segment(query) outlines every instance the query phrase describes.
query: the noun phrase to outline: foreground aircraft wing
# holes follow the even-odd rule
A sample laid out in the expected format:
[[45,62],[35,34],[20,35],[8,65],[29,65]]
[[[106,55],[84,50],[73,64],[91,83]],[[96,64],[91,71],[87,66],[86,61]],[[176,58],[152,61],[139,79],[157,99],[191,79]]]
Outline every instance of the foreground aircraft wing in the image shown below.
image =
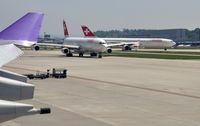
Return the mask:
[[39,109],[35,109],[32,105],[25,104],[13,102],[8,101],[0,100],[0,121],[1,123],[7,121],[12,120],[10,119],[15,119],[16,117],[25,116],[39,114],[45,114],[48,110],[44,108]]
[[[31,105],[14,102],[9,102],[13,101],[29,99],[33,98],[34,92],[34,85],[30,84],[27,83],[27,77],[8,71],[0,69],[0,100],[0,113],[0,123],[3,122],[19,117],[28,115],[39,114],[43,114],[50,113],[50,109],[48,108],[36,109]],[[43,18],[44,14],[38,13],[30,12],[32,13],[28,13],[1,32],[0,33],[0,67],[6,64],[12,60],[23,54],[23,52],[18,48],[14,45],[29,46],[30,46],[36,43],[39,33],[41,25]],[[11,101],[4,101],[6,100],[10,100]]]
[[0,33],[0,67],[11,61],[19,56],[23,54],[23,52],[18,48],[14,45],[29,46],[30,46],[36,43],[38,38],[41,25],[43,18],[43,14],[38,13],[34,13],[30,12],[31,13],[28,13],[18,20],[9,26],[1,32]]
[[38,43],[34,46],[50,46],[64,48],[75,49],[79,49],[79,46],[73,45],[61,44],[47,43]]
[[1,45],[0,48],[0,67],[6,64],[19,56],[23,54],[23,52],[13,44],[8,44],[10,45]]

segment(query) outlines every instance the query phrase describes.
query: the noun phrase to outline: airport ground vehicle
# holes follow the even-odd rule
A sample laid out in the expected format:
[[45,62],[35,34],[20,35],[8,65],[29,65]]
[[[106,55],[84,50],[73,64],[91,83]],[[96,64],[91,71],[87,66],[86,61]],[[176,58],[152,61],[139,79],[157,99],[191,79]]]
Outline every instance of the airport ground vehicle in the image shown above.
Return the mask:
[[56,68],[54,68],[53,67],[52,72],[51,74],[49,69],[47,69],[47,72],[38,72],[35,74],[24,74],[27,78],[32,79],[39,79],[54,78],[66,78],[67,76],[67,69],[59,68],[60,69]]
[[35,74],[25,74],[25,76],[26,76],[30,79],[45,79],[49,77],[47,73],[42,72],[38,72]]
[[65,69],[55,69],[55,68],[51,71],[53,71],[52,74],[49,74],[53,77],[58,78],[66,78],[67,76],[67,70]]

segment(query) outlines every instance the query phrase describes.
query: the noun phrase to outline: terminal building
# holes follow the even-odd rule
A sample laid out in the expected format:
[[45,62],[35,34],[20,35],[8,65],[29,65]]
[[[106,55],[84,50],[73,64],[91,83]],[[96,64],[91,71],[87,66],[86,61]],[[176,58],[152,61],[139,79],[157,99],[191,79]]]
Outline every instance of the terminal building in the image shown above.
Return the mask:
[[43,37],[39,37],[38,40],[39,43],[53,43],[62,44],[64,40],[64,38],[58,37],[53,37],[49,34],[44,33],[44,36]]

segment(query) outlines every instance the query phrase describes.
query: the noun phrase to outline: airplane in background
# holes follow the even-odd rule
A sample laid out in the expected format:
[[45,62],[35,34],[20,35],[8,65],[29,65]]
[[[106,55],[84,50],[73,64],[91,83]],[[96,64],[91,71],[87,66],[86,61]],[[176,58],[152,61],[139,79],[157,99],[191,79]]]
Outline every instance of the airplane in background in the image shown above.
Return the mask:
[[[104,42],[111,43],[123,43],[122,50],[130,50],[138,47],[147,48],[163,48],[164,50],[168,50],[167,49],[172,47],[176,44],[173,40],[169,39],[159,38],[100,38],[106,41]],[[85,37],[96,37],[96,36],[87,26],[83,25],[81,27],[83,31]]]
[[[50,113],[50,108],[45,108],[37,109],[32,106],[34,105],[25,104],[14,102],[15,101],[20,100],[31,99],[33,98],[34,90],[34,85],[27,83],[27,77],[26,77],[22,75],[1,69],[0,70],[0,123],[23,116],[31,115],[36,114],[45,114]],[[28,13],[18,20],[1,32],[0,33],[0,67],[1,67],[19,56],[23,54],[23,52],[17,47],[14,45],[26,46],[30,46],[36,43],[39,33],[43,18],[44,14],[31,12],[29,13]]]
[[40,48],[39,46],[50,46],[61,47],[62,49],[61,51],[67,56],[73,56],[73,51],[79,54],[79,57],[83,57],[84,53],[91,53],[89,54],[93,57],[99,56],[97,57],[102,58],[102,54],[103,52],[112,53],[112,51],[111,47],[122,45],[121,43],[119,44],[107,44],[104,39],[98,38],[94,38],[76,37],[69,37],[69,33],[66,24],[66,23],[63,19],[63,25],[65,40],[64,38],[64,43],[62,44],[43,43],[36,43],[34,47],[37,52]]

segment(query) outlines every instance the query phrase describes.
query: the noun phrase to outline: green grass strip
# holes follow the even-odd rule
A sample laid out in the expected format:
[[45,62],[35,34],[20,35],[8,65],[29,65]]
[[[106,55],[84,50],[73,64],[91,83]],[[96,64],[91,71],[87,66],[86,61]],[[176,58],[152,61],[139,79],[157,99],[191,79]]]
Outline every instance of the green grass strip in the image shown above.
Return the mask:
[[123,53],[118,52],[114,52],[111,54],[105,54],[105,56],[111,56],[124,57],[139,58],[148,58],[163,59],[177,59],[192,60],[198,60],[200,59],[200,55],[185,55],[181,54],[181,55],[170,53],[171,54],[155,53],[146,53],[148,52],[143,53],[139,52],[140,53],[136,52],[126,52],[128,53],[121,52]]

